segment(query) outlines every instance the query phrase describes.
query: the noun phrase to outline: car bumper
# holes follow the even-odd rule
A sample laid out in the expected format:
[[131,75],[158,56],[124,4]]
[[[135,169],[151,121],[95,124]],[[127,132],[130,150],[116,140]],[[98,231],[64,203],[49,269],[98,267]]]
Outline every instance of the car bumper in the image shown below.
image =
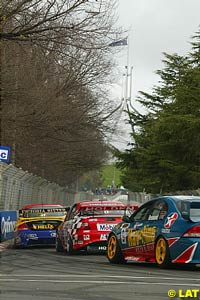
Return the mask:
[[83,232],[85,231],[75,234],[73,237],[72,235],[73,247],[76,250],[80,249],[84,249],[88,251],[89,252],[105,252],[107,249],[107,240],[109,233],[108,231],[104,232],[94,231],[90,230],[92,231]]
[[172,261],[172,263],[185,263],[200,264],[200,239],[198,238],[180,238],[179,240],[170,247],[170,253]]
[[27,231],[22,231],[18,232],[15,234],[15,238],[14,240],[15,246],[22,247],[37,245],[53,245],[55,244],[55,240],[56,234],[55,230],[47,231],[48,230],[40,231],[35,231],[25,230]]

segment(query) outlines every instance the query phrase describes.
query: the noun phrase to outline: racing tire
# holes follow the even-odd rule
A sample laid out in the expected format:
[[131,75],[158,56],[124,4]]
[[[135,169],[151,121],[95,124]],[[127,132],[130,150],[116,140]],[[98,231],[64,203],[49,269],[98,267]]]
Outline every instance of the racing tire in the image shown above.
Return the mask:
[[169,247],[166,240],[162,237],[159,237],[156,242],[155,247],[155,258],[157,265],[161,268],[166,268],[170,266],[171,262]]
[[22,249],[26,247],[20,244],[17,244],[16,239],[14,239],[13,245],[13,249]]
[[56,252],[64,252],[64,249],[60,240],[57,234],[56,237]]
[[108,239],[107,252],[107,257],[110,263],[115,264],[126,263],[126,261],[123,256],[116,236],[114,235],[116,234],[111,234]]
[[67,246],[66,253],[69,255],[73,255],[77,252],[76,251],[73,247],[73,243],[71,237],[68,237]]

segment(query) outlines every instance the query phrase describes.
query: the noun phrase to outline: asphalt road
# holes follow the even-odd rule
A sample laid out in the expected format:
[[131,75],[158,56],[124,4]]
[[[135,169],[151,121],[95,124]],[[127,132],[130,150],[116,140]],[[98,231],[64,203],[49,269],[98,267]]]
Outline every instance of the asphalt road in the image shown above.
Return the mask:
[[[200,299],[200,268],[193,270],[183,267],[178,267],[167,270],[163,270],[154,265],[146,264],[127,263],[126,265],[111,265],[104,255],[86,255],[68,256],[63,253],[59,254],[55,252],[54,248],[36,248],[32,249],[10,249],[6,250],[0,259],[0,300],[49,300],[53,299],[60,300],[118,300],[126,299],[141,300],[157,300],[178,299],[183,296],[181,299]],[[169,289],[175,291],[177,296],[169,298],[168,293]],[[196,297],[185,298],[189,295],[196,296]],[[191,291],[196,289],[196,293]]]

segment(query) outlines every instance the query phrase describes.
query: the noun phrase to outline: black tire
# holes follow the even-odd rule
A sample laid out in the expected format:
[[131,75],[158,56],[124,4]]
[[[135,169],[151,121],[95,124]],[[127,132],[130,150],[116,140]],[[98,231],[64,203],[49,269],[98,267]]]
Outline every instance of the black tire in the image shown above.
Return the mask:
[[169,247],[166,240],[165,241],[164,237],[160,236],[157,240],[155,246],[155,258],[157,265],[161,268],[165,268],[169,267],[171,263],[171,259],[170,254]]
[[75,249],[74,251],[73,244],[71,237],[69,235],[67,242],[67,250],[66,251],[68,255],[73,255],[77,252],[76,251]]
[[16,239],[14,239],[13,246],[14,249],[22,249],[26,247],[18,244],[17,245]]
[[126,261],[123,256],[116,236],[114,235],[116,234],[111,234],[108,239],[107,252],[107,257],[110,263],[115,264],[125,263]]
[[64,252],[64,249],[58,235],[56,233],[56,252]]

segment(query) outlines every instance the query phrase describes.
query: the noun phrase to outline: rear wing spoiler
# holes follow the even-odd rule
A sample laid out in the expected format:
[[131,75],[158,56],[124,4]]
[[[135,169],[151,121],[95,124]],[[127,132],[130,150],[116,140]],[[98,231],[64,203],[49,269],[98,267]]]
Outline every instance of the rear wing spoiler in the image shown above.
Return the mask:
[[23,214],[27,213],[25,212],[36,213],[44,213],[59,212],[68,212],[70,208],[71,207],[64,207],[58,208],[60,207],[56,208],[57,207],[53,208],[41,208],[37,209],[39,208],[24,209],[24,210],[22,209],[18,210],[18,213],[19,217],[23,217]]

